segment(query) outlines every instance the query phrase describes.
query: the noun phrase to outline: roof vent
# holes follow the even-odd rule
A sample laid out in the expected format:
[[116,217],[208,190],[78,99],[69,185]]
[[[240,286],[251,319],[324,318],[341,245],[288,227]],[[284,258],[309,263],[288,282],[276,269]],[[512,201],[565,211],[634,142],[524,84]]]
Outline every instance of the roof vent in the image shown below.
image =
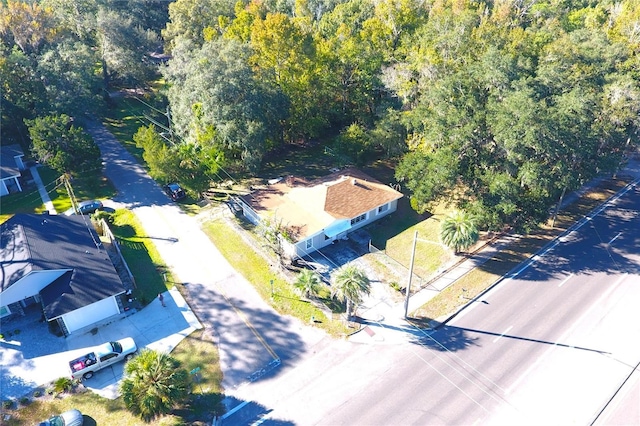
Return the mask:
[[354,177],[352,180],[352,185],[356,185],[357,183],[357,181]]

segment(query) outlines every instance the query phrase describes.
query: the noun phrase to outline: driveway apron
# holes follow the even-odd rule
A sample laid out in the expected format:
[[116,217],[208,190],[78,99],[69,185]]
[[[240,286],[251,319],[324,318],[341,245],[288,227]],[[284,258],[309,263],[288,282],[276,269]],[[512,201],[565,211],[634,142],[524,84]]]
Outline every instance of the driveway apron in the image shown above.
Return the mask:
[[177,278],[175,285],[186,290],[191,307],[205,327],[212,329],[219,350],[221,366],[224,376],[223,385],[227,391],[253,381],[274,368],[297,359],[313,345],[325,337],[323,332],[301,325],[297,319],[281,316],[262,300],[250,283],[236,272],[202,231],[196,219],[187,215],[165,195],[158,185],[137,162],[99,122],[91,121],[85,126],[100,148],[105,164],[105,175],[112,181],[118,192],[114,200],[132,210],[140,221],[162,257]]

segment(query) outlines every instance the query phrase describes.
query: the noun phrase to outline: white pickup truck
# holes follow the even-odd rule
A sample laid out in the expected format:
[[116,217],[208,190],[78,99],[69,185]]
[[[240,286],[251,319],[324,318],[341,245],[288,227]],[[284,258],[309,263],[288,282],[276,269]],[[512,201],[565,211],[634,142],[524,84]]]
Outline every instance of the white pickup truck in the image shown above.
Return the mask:
[[120,340],[105,343],[96,347],[90,352],[69,362],[69,366],[72,378],[77,379],[81,378],[88,379],[92,377],[95,372],[113,364],[125,360],[130,360],[137,350],[137,346],[132,338],[128,337]]

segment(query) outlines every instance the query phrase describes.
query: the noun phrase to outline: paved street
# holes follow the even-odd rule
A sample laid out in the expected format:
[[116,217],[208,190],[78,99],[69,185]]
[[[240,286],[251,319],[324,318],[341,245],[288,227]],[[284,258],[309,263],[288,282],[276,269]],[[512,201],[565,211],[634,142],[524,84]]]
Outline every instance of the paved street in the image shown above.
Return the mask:
[[193,300],[192,307],[205,326],[212,327],[219,346],[229,410],[223,424],[250,424],[258,420],[267,424],[566,424],[590,423],[631,373],[640,359],[638,341],[640,318],[635,306],[640,297],[636,280],[640,251],[634,233],[638,194],[635,188],[604,214],[594,217],[528,268],[506,280],[441,329],[427,333],[412,329],[398,320],[398,312],[371,325],[372,334],[359,333],[348,341],[332,341],[319,331],[290,318],[277,315],[242,277],[238,276],[198,228],[198,224],[167,199],[155,183],[147,178],[141,167],[124,160],[129,155],[99,125],[89,128],[101,147],[107,164],[106,173],[120,191],[115,200],[134,210],[166,259]]
[[[269,409],[266,418],[298,424],[444,424],[497,424],[501,425],[590,424],[618,390],[640,361],[640,311],[636,308],[640,297],[640,248],[638,244],[635,219],[640,209],[640,195],[635,188],[602,214],[595,217],[517,275],[505,280],[442,328],[409,344],[345,348],[343,363],[329,370],[302,368],[273,391],[254,392],[253,399]],[[637,424],[640,419],[623,416],[622,424]]]

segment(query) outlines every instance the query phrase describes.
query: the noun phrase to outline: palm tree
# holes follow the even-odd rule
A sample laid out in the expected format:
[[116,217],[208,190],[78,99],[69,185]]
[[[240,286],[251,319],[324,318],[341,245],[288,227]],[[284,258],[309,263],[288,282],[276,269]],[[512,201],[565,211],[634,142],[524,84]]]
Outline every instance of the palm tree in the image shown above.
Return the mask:
[[463,211],[455,211],[442,222],[440,236],[443,243],[450,248],[454,249],[455,254],[459,254],[460,250],[466,249],[478,241],[479,233],[475,223],[475,217]]
[[363,295],[368,295],[370,292],[370,280],[363,271],[354,265],[347,265],[340,269],[335,276],[332,288],[332,297],[336,298],[342,302],[346,302],[347,308],[347,318],[350,319],[352,315],[353,307],[361,302]]
[[309,298],[311,296],[315,296],[317,293],[321,284],[321,280],[317,273],[313,271],[308,269],[303,269],[298,275],[294,285],[301,295],[303,297]]
[[130,411],[148,421],[159,415],[168,413],[178,404],[182,402],[188,397],[190,388],[188,371],[178,367],[178,362],[169,355],[152,350],[144,349],[139,354],[125,365],[125,376],[120,385],[120,390],[125,404]]

